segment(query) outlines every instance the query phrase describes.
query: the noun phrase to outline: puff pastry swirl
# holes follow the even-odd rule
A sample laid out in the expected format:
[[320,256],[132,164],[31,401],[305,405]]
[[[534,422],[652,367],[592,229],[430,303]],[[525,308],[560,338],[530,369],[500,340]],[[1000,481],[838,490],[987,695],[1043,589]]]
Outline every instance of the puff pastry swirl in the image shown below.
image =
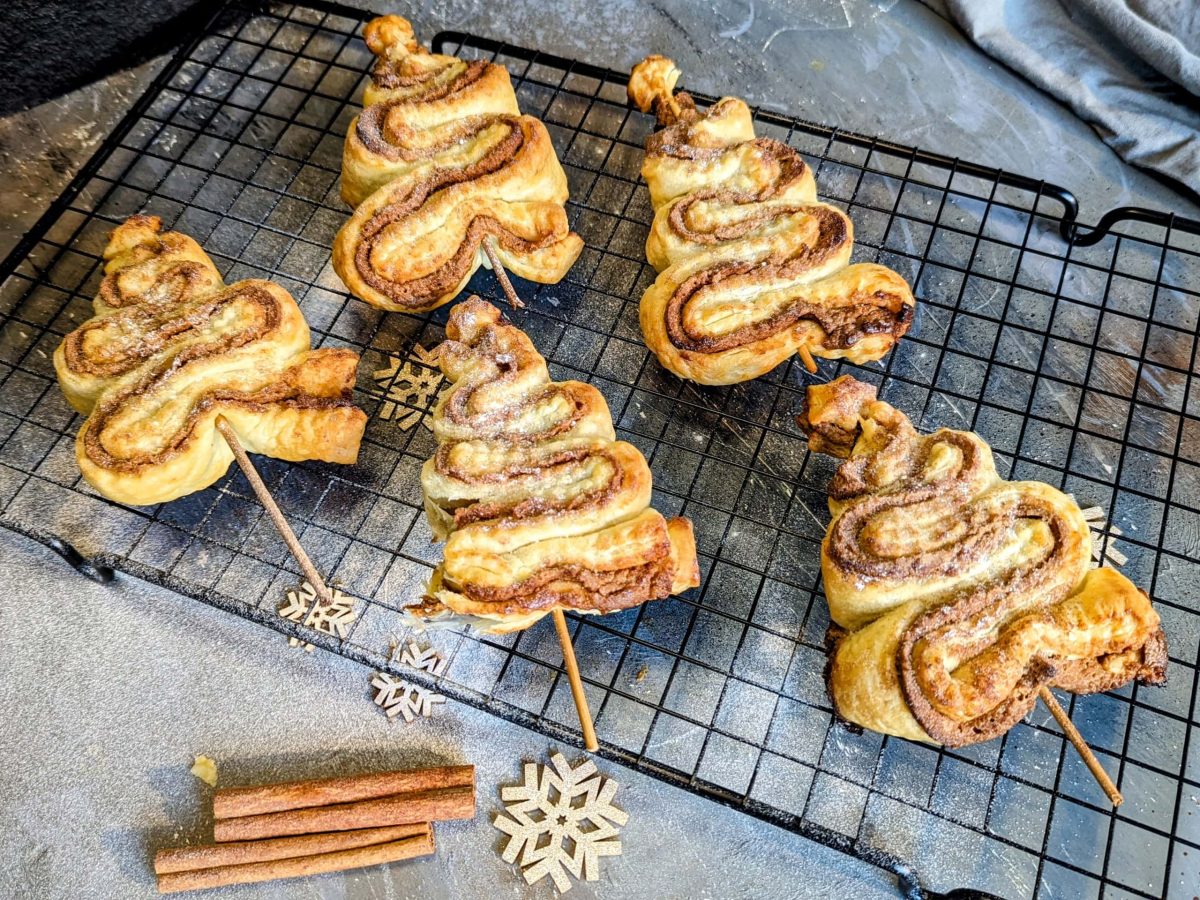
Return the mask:
[[902,413],[875,398],[875,388],[844,376],[829,384],[810,387],[800,423],[814,450],[846,458],[830,485],[831,522],[822,549],[822,573],[832,621],[829,690],[837,712],[847,720],[879,732],[958,747],[1000,736],[1027,714],[1044,684],[1083,694],[1114,689],[1134,679],[1151,685],[1165,681],[1167,653],[1161,622],[1147,595],[1112,568],[1091,569],[1091,536],[1081,511],[1071,498],[1041,482],[1007,482],[998,477],[988,445],[974,433],[946,429],[920,436]]
[[342,197],[357,210],[335,238],[333,267],[353,294],[380,308],[413,312],[434,309],[455,297],[480,265],[491,266],[481,242],[492,239],[502,264],[513,273],[541,283],[559,282],[582,250],[582,239],[571,231],[563,205],[568,195],[567,181],[545,127],[537,118],[521,115],[507,71],[497,64],[432,54],[417,44],[409,22],[398,16],[382,16],[367,24],[364,39],[378,59],[364,97],[364,111],[350,124],[343,151]]
[[65,337],[53,356],[59,382],[71,406],[88,416],[77,436],[76,455],[83,477],[103,495],[118,502],[147,505],[171,500],[208,486],[224,474],[234,456],[215,426],[218,416],[228,420],[247,450],[289,460],[317,459],[340,463],[354,463],[367,417],[350,401],[359,356],[348,349],[311,350],[308,326],[291,295],[271,281],[249,280],[225,286],[214,264],[193,239],[176,232],[162,233],[159,218],[137,215],[115,228],[104,253],[105,275],[94,304],[95,316]]
[[795,150],[775,140],[755,137],[750,110],[742,100],[726,97],[701,114],[687,94],[673,92],[680,73],[670,60],[653,55],[634,68],[629,85],[629,98],[644,111],[654,110],[662,129],[647,139],[643,168],[655,213],[645,252],[659,274],[642,299],[639,315],[645,341],[666,368],[681,377],[706,384],[732,384],[760,376],[803,348],[813,355],[862,362],[880,359],[910,327],[915,301],[906,281],[886,266],[850,263],[854,231],[850,219],[837,208],[817,201],[813,173]]
[[507,322],[495,306],[473,297],[451,309],[446,340],[438,350],[440,366],[452,385],[435,410],[431,424],[439,447],[422,471],[426,510],[435,537],[446,540],[444,562],[437,568],[425,604],[409,611],[424,620],[466,620],[481,630],[500,633],[524,629],[557,607],[588,613],[609,613],[680,592],[698,584],[698,567],[691,523],[683,518],[666,519],[650,507],[652,477],[643,455],[630,444],[616,440],[609,410],[599,390],[583,382],[551,382],[545,362],[522,331]]

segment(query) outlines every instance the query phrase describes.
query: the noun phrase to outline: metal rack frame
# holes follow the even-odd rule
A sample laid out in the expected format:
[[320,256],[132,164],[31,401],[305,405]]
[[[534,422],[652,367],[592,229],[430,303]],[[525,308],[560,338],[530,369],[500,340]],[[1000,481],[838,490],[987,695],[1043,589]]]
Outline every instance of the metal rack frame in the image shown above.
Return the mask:
[[[1004,894],[1115,889],[1151,898],[1200,865],[1200,830],[1183,806],[1200,787],[1196,710],[1197,603],[1184,589],[1196,569],[1190,529],[1200,521],[1200,387],[1193,361],[1200,328],[1200,223],[1147,209],[1116,209],[1085,229],[1071,192],[1049,183],[771,113],[756,112],[758,131],[793,144],[812,162],[823,197],[849,211],[859,233],[855,259],[880,259],[914,283],[920,306],[914,330],[880,366],[822,363],[818,380],[852,370],[926,429],[944,425],[977,430],[994,445],[1002,474],[1042,479],[1112,509],[1131,576],[1155,597],[1171,640],[1172,687],[1069,699],[1074,718],[1130,797],[1124,812],[1109,810],[1051,719],[1037,713],[1000,741],[955,751],[844,731],[834,721],[820,680],[826,613],[816,574],[830,461],[808,455],[792,420],[810,376],[792,362],[752,384],[703,389],[663,374],[639,340],[636,299],[654,276],[641,254],[650,209],[637,170],[650,119],[624,104],[624,74],[466,34],[439,34],[435,50],[496,59],[509,67],[524,110],[546,119],[571,182],[570,218],[589,246],[563,285],[518,284],[531,308],[515,315],[558,376],[591,380],[606,394],[621,436],[644,449],[656,477],[655,506],[697,520],[704,582],[699,591],[607,618],[572,621],[604,755],[894,872],[906,897],[977,896],[970,888],[940,894],[922,884],[972,883]],[[336,194],[341,141],[370,58],[355,35],[368,13],[321,1],[263,7],[231,0],[177,53],[0,270],[0,524],[45,542],[94,579],[122,570],[377,668],[390,669],[399,611],[436,560],[412,485],[431,438],[372,418],[358,468],[262,461],[263,474],[321,568],[363,594],[364,611],[345,641],[315,633],[274,614],[283,589],[298,580],[240,474],[176,503],[140,509],[104,503],[79,479],[70,450],[79,422],[59,395],[48,355],[88,312],[108,228],[143,208],[199,239],[228,277],[269,276],[292,290],[311,321],[316,344],[349,344],[364,354],[358,399],[371,412],[380,404],[369,370],[440,339],[447,309],[423,316],[383,315],[348,297],[328,268],[328,243],[347,213]],[[578,731],[549,624],[507,638],[434,634],[451,667],[439,691],[569,743]],[[469,289],[501,297],[490,273],[479,272]]]

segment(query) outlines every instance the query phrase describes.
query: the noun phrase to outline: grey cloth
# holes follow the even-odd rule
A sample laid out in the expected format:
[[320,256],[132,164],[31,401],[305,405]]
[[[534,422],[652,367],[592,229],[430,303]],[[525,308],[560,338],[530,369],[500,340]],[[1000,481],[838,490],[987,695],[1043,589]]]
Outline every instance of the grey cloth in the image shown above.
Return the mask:
[[1127,162],[1169,177],[1195,193],[1200,193],[1200,5],[1194,0],[923,0],[931,7],[958,25],[983,50],[1063,102],[1094,127],[1104,141]]

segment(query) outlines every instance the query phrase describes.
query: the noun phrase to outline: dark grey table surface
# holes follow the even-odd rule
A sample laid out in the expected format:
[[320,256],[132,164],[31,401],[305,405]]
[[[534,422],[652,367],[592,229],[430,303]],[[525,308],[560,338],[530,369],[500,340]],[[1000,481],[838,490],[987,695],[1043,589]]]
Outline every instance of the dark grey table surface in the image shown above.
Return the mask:
[[[222,897],[434,897],[550,895],[547,883],[531,888],[495,853],[501,836],[489,824],[499,805],[498,785],[516,780],[523,760],[543,757],[551,745],[543,737],[454,703],[432,721],[409,727],[389,725],[368,701],[365,669],[325,653],[299,654],[275,634],[130,578],[104,588],[85,582],[50,553],[0,530],[0,762],[0,894],[27,897],[140,897],[154,893],[148,862],[150,848],[202,837],[205,788],[187,772],[194,753],[214,756],[225,774],[243,782],[308,774],[317,766],[351,769],[439,760],[478,763],[481,813],[475,822],[442,828],[440,853],[431,860],[274,886],[231,889]],[[423,4],[379,3],[376,8],[408,15],[423,38],[453,27],[624,70],[650,51],[672,55],[695,90],[744,96],[750,103],[1057,182],[1079,196],[1084,222],[1117,205],[1144,205],[1198,217],[1200,207],[1120,161],[1072,114],[972,48],[953,27],[913,0],[735,0],[638,2],[437,0]],[[600,882],[574,887],[575,897],[892,897],[889,881],[873,869],[770,826],[606,762],[601,767],[622,784],[617,800],[630,814],[623,857],[605,861]],[[73,175],[163,64],[161,59],[0,122],[0,253],[7,253]],[[954,864],[972,872],[982,861],[964,858]]]

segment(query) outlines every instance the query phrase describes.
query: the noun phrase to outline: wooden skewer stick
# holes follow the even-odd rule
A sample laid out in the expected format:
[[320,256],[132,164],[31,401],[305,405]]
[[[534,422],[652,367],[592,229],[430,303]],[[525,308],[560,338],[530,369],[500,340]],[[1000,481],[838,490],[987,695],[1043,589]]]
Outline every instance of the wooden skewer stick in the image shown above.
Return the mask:
[[552,614],[562,649],[564,664],[579,718],[586,749],[590,752],[596,752],[599,746],[586,696],[583,687],[567,623],[563,611],[557,607]]
[[488,236],[483,241],[482,245],[491,265],[493,271],[510,305],[515,308],[524,308],[525,304],[518,296],[499,258],[494,237]]
[[807,346],[802,344],[797,351],[800,358],[807,371],[811,374],[816,374],[818,371],[818,367]]
[[1043,686],[1039,693],[1040,698],[1049,710],[1079,754],[1098,783],[1107,795],[1114,807],[1123,804],[1123,797],[1086,742],[1048,687]]
[[[594,753],[599,747],[590,711],[582,683],[569,631],[562,609],[555,609],[552,614],[562,649],[564,664],[579,718],[586,750]],[[524,308],[525,305],[518,296],[498,256],[493,238],[489,236],[483,240],[483,247],[498,281],[510,304],[516,308]]]
[[285,518],[281,510],[258,473],[229,423],[223,417],[217,417],[217,427],[229,446],[242,471],[295,560],[323,603],[332,603],[331,593]]

